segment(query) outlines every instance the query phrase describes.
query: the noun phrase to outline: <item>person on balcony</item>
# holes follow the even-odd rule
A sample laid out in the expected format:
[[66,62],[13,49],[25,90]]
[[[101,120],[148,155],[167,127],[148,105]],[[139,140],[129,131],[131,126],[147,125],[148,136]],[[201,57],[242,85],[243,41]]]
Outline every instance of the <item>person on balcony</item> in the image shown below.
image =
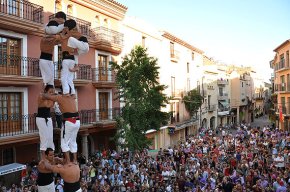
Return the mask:
[[52,57],[54,50],[54,46],[60,44],[60,39],[55,36],[55,35],[60,33],[63,29],[64,27],[64,23],[66,19],[66,15],[62,12],[59,12],[55,14],[55,18],[54,19],[49,21],[45,28],[45,36],[41,39],[40,46],[41,53],[39,62],[39,66],[41,73],[43,79],[44,85],[51,84],[49,85],[54,85],[54,66],[52,61]]
[[[45,159],[45,152],[48,148],[52,148],[54,151],[55,147],[53,141],[53,125],[50,110],[53,107],[54,103],[53,101],[43,98],[41,94],[38,98],[38,112],[36,118],[36,124],[39,130],[40,142],[41,159]],[[53,85],[46,85],[44,90],[44,94],[54,94],[54,89]]]
[[65,20],[64,27],[65,27],[63,31],[60,35],[62,50],[63,59],[62,64],[61,81],[63,89],[64,94],[68,94],[70,87],[71,89],[71,93],[75,95],[75,90],[73,82],[74,75],[74,71],[75,72],[79,70],[78,65],[78,55],[87,53],[89,50],[89,46],[87,38],[83,36],[82,35],[77,29],[77,25],[75,21],[76,20],[70,19],[66,21]]
[[65,158],[69,160],[70,159],[69,152],[73,153],[74,157],[74,162],[77,162],[77,144],[76,140],[79,128],[80,128],[80,122],[79,115],[77,109],[76,99],[75,95],[69,94],[64,94],[58,95],[46,93],[44,93],[43,96],[44,99],[48,99],[50,100],[58,103],[63,117],[63,125],[61,129],[61,147],[62,151],[65,155]]

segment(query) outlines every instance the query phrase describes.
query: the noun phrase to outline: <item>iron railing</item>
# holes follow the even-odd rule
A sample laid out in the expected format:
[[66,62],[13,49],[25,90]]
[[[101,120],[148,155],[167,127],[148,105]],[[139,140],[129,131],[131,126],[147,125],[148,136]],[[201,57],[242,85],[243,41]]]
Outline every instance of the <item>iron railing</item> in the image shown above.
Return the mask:
[[100,68],[92,68],[92,81],[95,82],[111,82],[111,83],[115,82],[115,78],[116,74],[115,74],[114,70],[108,68],[102,67],[98,67]]
[[176,50],[173,50],[170,54],[171,59],[174,59],[179,60],[180,56],[180,52]]
[[[74,79],[75,80],[91,80],[92,78],[92,72],[91,65],[83,64],[79,64],[79,71],[75,72]],[[54,74],[55,79],[60,79],[61,77],[61,69],[62,65],[61,62],[56,62],[54,63],[55,67],[55,76]]]
[[211,112],[215,111],[216,109],[216,105],[208,105],[207,108],[208,111]]
[[[20,135],[25,134],[38,132],[38,129],[36,123],[36,114],[22,115],[16,114],[8,116],[9,115],[0,115],[0,137]],[[119,116],[121,112],[121,108],[110,108],[108,109],[100,109],[84,110],[80,110],[79,113],[80,120],[81,124],[81,126],[90,124],[94,124],[103,121],[112,121]],[[55,114],[53,112],[52,115],[52,119],[54,128],[56,128],[57,123]]]
[[0,115],[0,137],[11,136],[19,135],[23,134],[32,133],[38,132],[38,129],[36,125],[36,120],[35,122],[36,115],[34,114],[24,115],[14,114],[14,115],[7,116],[9,115]]
[[275,91],[282,92],[289,92],[290,90],[290,83],[282,83],[280,84],[275,84]]
[[228,84],[228,80],[224,79],[218,79],[217,82],[218,85],[227,85]]
[[123,41],[124,35],[121,33],[111,29],[109,29],[105,27],[97,27],[92,30],[94,34],[95,40],[95,41],[100,42],[106,42],[110,44],[118,45],[119,46],[123,46]]
[[39,59],[37,58],[24,57],[15,55],[1,55],[0,53],[0,74],[3,75],[9,75],[24,76],[28,76],[41,77],[41,74],[39,68]]
[[15,16],[19,18],[31,21],[38,23],[43,23],[43,7],[39,5],[32,3],[26,0],[0,0],[0,12],[6,14]]
[[[85,21],[87,20],[80,19],[76,17],[69,15],[67,15],[67,19],[72,19],[76,21],[78,29],[79,29],[82,34],[88,37],[90,36],[91,30],[90,31],[91,27],[91,22]],[[49,20],[53,19],[55,16],[55,14],[49,16]]]

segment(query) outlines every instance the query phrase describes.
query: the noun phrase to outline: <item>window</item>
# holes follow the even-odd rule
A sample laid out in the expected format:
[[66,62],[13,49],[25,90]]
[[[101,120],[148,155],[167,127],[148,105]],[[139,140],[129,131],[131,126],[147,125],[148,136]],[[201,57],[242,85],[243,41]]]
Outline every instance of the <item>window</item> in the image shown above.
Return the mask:
[[223,88],[221,87],[219,87],[219,96],[223,96]]
[[99,80],[102,81],[107,81],[108,79],[108,56],[102,55],[98,55],[98,60],[99,76]]
[[171,57],[174,57],[174,43],[172,42],[170,42],[170,53]]
[[242,88],[243,86],[243,81],[242,83]]
[[187,63],[187,73],[189,73],[189,69],[190,65],[188,61]]
[[55,10],[56,14],[57,12],[62,11],[62,5],[61,0],[56,0],[55,3]]
[[73,4],[72,6],[71,4],[67,6],[67,14],[72,16],[73,14]]
[[104,19],[104,27],[108,28],[108,19]]
[[176,95],[175,94],[175,77],[171,76],[171,88],[172,96]]
[[208,105],[210,108],[211,102],[211,95],[208,95]]
[[280,66],[279,68],[284,68],[285,66],[284,54],[281,54],[280,57],[280,64],[279,62]]
[[289,59],[289,51],[287,51],[286,54],[286,66],[289,67],[290,66]]
[[145,47],[146,46],[145,42],[146,38],[145,36],[142,36],[142,47]]
[[280,77],[281,87],[280,91],[285,91],[286,86],[285,83],[285,76],[283,75],[281,76]]
[[187,90],[190,91],[190,78],[187,78]]
[[15,57],[21,55],[21,41],[17,39],[9,38],[2,36],[0,36],[0,74],[13,75],[20,75],[21,73],[21,60],[19,57]]
[[100,27],[100,20],[99,16],[96,16],[95,19],[95,23],[96,27]]
[[194,60],[195,55],[193,51],[191,55],[192,56],[192,60]]
[[[15,39],[2,36],[0,36],[0,59],[1,59],[7,55],[15,55],[19,56],[21,53],[21,41],[19,39]],[[2,63],[1,61],[0,63]]]
[[21,109],[22,104],[21,93],[16,93],[18,92],[12,93],[4,92],[0,92],[0,116],[3,121],[3,117],[4,119],[5,120],[15,120],[12,118],[8,118],[12,116],[17,117],[18,115],[18,117],[22,115],[22,107]]
[[3,161],[3,165],[8,165],[6,164],[14,163],[14,148],[6,148],[8,149],[4,149],[2,152]]

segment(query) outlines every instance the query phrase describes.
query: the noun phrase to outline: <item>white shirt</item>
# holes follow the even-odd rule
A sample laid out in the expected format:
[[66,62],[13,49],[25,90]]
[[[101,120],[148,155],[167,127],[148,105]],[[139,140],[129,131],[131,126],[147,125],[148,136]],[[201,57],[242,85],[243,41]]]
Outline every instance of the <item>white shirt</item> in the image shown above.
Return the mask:
[[[278,157],[274,158],[274,162],[277,164],[275,164],[276,167],[280,167],[281,168],[285,166],[284,162],[284,158],[282,155],[281,157],[277,156]],[[279,162],[282,161],[281,163],[276,163],[277,162]]]

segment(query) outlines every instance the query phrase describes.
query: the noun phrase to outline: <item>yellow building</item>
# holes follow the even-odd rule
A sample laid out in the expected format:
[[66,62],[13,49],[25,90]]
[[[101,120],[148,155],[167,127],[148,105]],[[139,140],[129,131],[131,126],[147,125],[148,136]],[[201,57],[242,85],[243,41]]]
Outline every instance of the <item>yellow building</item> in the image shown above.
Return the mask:
[[288,39],[276,48],[274,51],[276,54],[274,58],[271,62],[271,66],[274,70],[275,75],[274,78],[274,92],[277,96],[276,110],[276,114],[280,117],[278,118],[279,128],[285,130],[289,130],[289,126],[290,106],[290,68],[289,57],[290,43],[290,39]]

